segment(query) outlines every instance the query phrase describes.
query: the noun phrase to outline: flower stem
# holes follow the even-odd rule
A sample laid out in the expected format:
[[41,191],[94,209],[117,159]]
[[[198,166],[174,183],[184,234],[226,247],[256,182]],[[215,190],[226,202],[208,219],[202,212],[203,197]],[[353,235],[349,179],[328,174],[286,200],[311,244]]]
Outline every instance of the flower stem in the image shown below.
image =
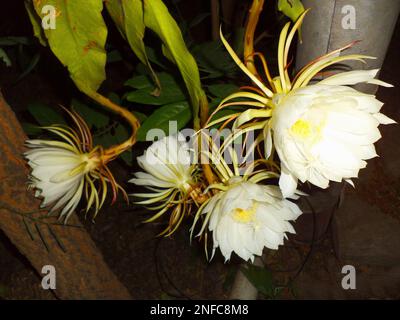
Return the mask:
[[244,54],[244,58],[246,66],[255,76],[259,77],[256,69],[254,63],[254,35],[255,31],[259,18],[261,12],[264,4],[264,0],[253,0],[252,4],[249,10],[248,20],[247,20],[245,33]]
[[110,110],[124,118],[130,125],[132,129],[131,136],[125,141],[118,145],[112,146],[104,151],[103,155],[103,159],[104,163],[108,162],[116,158],[120,154],[130,148],[135,144],[136,140],[136,135],[137,131],[140,126],[138,119],[128,110],[116,104],[109,99],[100,94],[96,92],[92,92],[87,94],[97,102],[106,108]]

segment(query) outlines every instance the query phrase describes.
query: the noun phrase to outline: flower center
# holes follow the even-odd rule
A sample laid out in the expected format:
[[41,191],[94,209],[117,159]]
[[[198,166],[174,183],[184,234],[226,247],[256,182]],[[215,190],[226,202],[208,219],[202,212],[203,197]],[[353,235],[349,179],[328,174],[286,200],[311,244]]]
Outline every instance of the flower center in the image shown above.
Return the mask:
[[245,223],[253,222],[257,207],[257,203],[255,201],[251,207],[247,209],[237,208],[233,210],[233,219],[238,222]]
[[242,182],[243,178],[240,176],[234,176],[230,178],[227,183],[230,185],[234,185],[239,183]]
[[292,136],[298,139],[313,145],[319,142],[322,138],[322,132],[324,124],[324,121],[319,121],[316,123],[312,121],[305,120],[300,118],[291,126],[289,130]]
[[85,153],[87,154],[82,154],[82,162],[84,165],[84,169],[82,170],[86,173],[91,171],[98,167],[100,167],[99,166],[101,162],[100,158],[96,155],[98,154],[93,154]]
[[307,121],[302,119],[298,119],[291,127],[290,130],[292,134],[300,138],[305,139],[309,138],[311,135],[313,130],[311,124]]

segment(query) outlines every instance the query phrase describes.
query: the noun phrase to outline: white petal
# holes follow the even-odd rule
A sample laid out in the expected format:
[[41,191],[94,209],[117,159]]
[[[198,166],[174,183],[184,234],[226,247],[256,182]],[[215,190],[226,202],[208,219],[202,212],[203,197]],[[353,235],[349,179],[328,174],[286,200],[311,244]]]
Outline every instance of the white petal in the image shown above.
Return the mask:
[[281,165],[281,173],[279,181],[279,186],[282,192],[283,197],[287,197],[292,196],[295,192],[297,188],[297,178],[292,175],[287,168],[283,165]]
[[377,113],[373,115],[379,122],[381,124],[396,124],[397,122],[392,119],[381,113]]
[[344,86],[345,85],[354,85],[358,83],[367,82],[373,79],[378,74],[379,69],[373,69],[371,70],[355,70],[346,72],[342,72],[329,77],[317,83],[319,84]]
[[373,84],[381,86],[390,88],[395,86],[393,86],[393,85],[378,79],[373,79],[368,81],[369,84]]

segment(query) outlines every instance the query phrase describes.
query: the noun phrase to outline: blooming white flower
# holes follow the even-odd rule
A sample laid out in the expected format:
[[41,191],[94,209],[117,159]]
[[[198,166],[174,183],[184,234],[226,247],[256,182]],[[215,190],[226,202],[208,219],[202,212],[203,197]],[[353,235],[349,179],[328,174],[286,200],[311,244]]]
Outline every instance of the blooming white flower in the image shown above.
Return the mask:
[[213,256],[217,247],[219,247],[226,261],[230,259],[232,252],[235,252],[238,256],[247,261],[249,260],[253,261],[255,255],[261,256],[264,247],[276,250],[283,243],[286,236],[285,232],[296,233],[289,221],[295,220],[302,213],[297,205],[290,201],[283,198],[278,186],[264,185],[257,184],[249,181],[244,181],[239,177],[235,177],[230,179],[229,186],[226,191],[221,191],[213,196],[206,205],[200,208],[200,214],[206,215],[202,230],[208,224],[208,228],[213,234]]
[[365,94],[347,86],[363,82],[389,87],[392,86],[375,78],[379,70],[357,70],[336,74],[315,84],[310,84],[311,80],[324,69],[336,63],[352,60],[363,61],[374,57],[354,54],[341,56],[340,52],[356,44],[352,43],[318,58],[306,65],[291,80],[288,70],[288,57],[291,43],[308,10],[306,10],[298,19],[289,32],[290,23],[286,24],[281,32],[278,48],[278,64],[279,76],[272,79],[265,58],[261,56],[269,86],[265,84],[258,78],[243,64],[223,37],[221,38],[231,56],[242,70],[251,78],[258,88],[253,88],[252,92],[246,91],[235,93],[225,98],[214,113],[234,103],[229,100],[242,98],[241,102],[235,103],[249,106],[247,110],[230,117],[222,117],[218,122],[235,120],[233,127],[240,127],[245,124],[246,131],[262,129],[265,155],[268,160],[271,156],[274,145],[281,162],[281,173],[279,182],[284,198],[291,195],[296,191],[298,179],[303,182],[307,181],[322,188],[327,188],[330,180],[339,182],[344,180],[352,184],[351,178],[357,177],[360,169],[366,166],[366,160],[376,156],[374,144],[381,136],[378,128],[378,124],[388,124],[396,122],[379,112],[383,104],[372,95]]
[[160,211],[145,222],[151,222],[160,217],[166,212],[173,207],[170,217],[169,225],[162,234],[166,233],[170,235],[177,229],[186,213],[190,212],[191,201],[190,197],[196,190],[196,166],[191,163],[191,152],[188,144],[182,134],[178,134],[165,137],[155,142],[147,149],[143,155],[137,158],[138,165],[146,172],[138,172],[134,173],[135,178],[131,179],[129,182],[146,187],[152,191],[151,193],[135,193],[131,195],[147,199],[136,203],[145,205],[162,203],[153,208]]
[[129,181],[137,185],[173,189],[186,190],[190,188],[190,183],[192,180],[192,175],[194,168],[191,164],[191,156],[189,146],[182,134],[165,137],[153,143],[145,152],[142,156],[137,157],[137,161],[140,167],[147,172],[138,172],[134,173],[135,177]]
[[78,152],[72,148],[70,144],[63,142],[43,140],[27,140],[26,145],[32,149],[25,153],[25,157],[29,160],[28,164],[32,167],[30,186],[36,189],[35,197],[43,197],[42,207],[54,204],[51,210],[52,212],[62,207],[61,216],[69,216],[76,208],[82,196],[84,188],[85,175],[90,171],[94,164],[90,159],[88,154]]
[[285,197],[296,191],[298,179],[303,182],[308,181],[321,188],[327,188],[330,180],[339,182],[343,179],[351,183],[349,179],[357,177],[360,169],[366,166],[366,160],[377,156],[374,144],[381,136],[378,128],[378,124],[388,124],[396,122],[379,112],[383,104],[372,95],[364,94],[344,85],[372,81],[378,70],[369,71],[353,71],[333,76],[315,84],[296,89],[285,95],[276,95],[273,100],[276,105],[273,111],[270,126],[275,147],[281,161],[281,175],[279,183]]
[[[92,148],[92,138],[89,129],[81,117],[74,112],[66,110],[77,126],[79,134],[74,130],[68,127],[55,125],[43,128],[60,137],[65,141],[45,140],[26,140],[26,146],[30,149],[24,153],[31,168],[29,187],[36,190],[35,196],[43,199],[41,207],[52,206],[50,213],[62,208],[59,217],[65,217],[65,222],[78,205],[84,194],[87,199],[86,213],[93,205],[95,210],[95,217],[104,202],[107,192],[107,183],[111,184],[115,199],[118,188],[123,190],[115,181],[105,162],[101,157],[103,153],[101,147]],[[95,183],[100,183],[101,191],[97,190]]]

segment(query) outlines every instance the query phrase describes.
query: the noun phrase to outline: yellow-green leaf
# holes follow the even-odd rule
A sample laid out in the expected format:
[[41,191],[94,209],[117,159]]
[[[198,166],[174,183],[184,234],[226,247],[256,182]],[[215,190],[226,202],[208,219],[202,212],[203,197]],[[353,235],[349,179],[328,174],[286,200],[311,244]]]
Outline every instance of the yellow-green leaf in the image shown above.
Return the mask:
[[105,2],[105,4],[108,11],[121,34],[128,42],[132,50],[139,60],[150,69],[153,79],[158,87],[160,88],[160,84],[157,77],[152,68],[148,58],[143,40],[145,31],[145,27],[143,13],[143,5],[141,0],[109,0]]
[[69,0],[42,0],[33,2],[36,13],[43,18],[42,10],[43,6],[49,5],[55,7],[56,17],[56,28],[43,30],[48,41],[50,48],[60,61],[68,68],[71,77],[79,89],[85,93],[91,95],[96,92],[105,78],[105,73],[106,53],[104,47],[107,35],[107,28],[105,24],[101,13],[103,8],[103,4],[102,0],[87,0],[83,1]]
[[299,0],[278,0],[278,10],[280,11],[294,22],[298,19],[298,18],[305,10],[303,5],[301,1]]
[[43,29],[42,29],[40,24],[40,20],[38,16],[34,10],[32,2],[28,1],[25,1],[24,3],[30,20],[33,28],[34,35],[44,47],[45,46],[47,45],[45,35],[44,37]]
[[205,95],[201,87],[199,72],[198,67],[195,60],[187,48],[184,41],[180,30],[177,24],[169,12],[167,8],[161,0],[143,0],[144,8],[144,21],[145,25],[159,36],[163,43],[163,51],[167,58],[169,59],[177,65],[182,75],[190,96],[193,109],[193,113],[196,123],[198,116],[199,106]]

